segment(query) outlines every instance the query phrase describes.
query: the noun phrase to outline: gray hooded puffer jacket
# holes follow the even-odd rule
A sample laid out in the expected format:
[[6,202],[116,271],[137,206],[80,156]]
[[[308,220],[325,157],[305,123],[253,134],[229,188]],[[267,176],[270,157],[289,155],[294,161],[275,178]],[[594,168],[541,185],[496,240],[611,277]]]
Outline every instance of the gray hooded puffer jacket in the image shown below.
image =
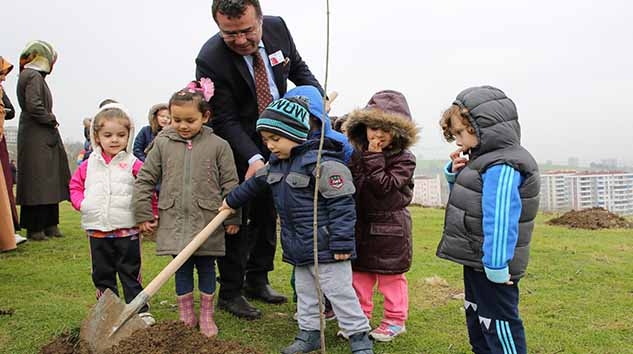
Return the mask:
[[469,121],[474,128],[480,144],[470,151],[469,162],[458,174],[450,194],[445,215],[445,224],[442,238],[437,249],[437,256],[483,271],[482,259],[483,253],[482,248],[484,237],[483,227],[482,192],[483,181],[482,176],[490,166],[508,164],[522,175],[523,183],[518,187],[522,205],[519,223],[518,239],[513,258],[508,265],[512,280],[521,279],[525,274],[529,258],[529,247],[539,202],[540,180],[537,163],[529,152],[520,145],[520,128],[515,104],[499,89],[488,86],[468,88],[459,94],[453,104],[469,110]]

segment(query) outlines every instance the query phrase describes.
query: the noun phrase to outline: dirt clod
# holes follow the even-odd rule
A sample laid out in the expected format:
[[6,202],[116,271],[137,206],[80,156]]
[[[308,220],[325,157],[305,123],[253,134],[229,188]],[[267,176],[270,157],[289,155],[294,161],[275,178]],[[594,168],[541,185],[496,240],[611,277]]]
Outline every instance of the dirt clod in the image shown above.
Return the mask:
[[[178,321],[164,321],[144,330],[137,331],[130,337],[102,354],[183,354],[188,353],[195,354],[261,354],[260,351],[247,347],[235,342],[207,338],[194,329],[189,328]],[[40,354],[92,354],[87,348],[86,344],[79,341],[78,336],[65,332],[41,349]]]
[[1,309],[0,307],[0,316],[12,316],[14,314],[15,310],[13,309]]
[[551,219],[547,223],[551,225],[567,226],[571,228],[578,228],[595,230],[599,229],[620,228],[633,228],[633,223],[632,223],[621,217],[602,208],[591,208],[577,211],[573,210],[568,212],[557,218]]

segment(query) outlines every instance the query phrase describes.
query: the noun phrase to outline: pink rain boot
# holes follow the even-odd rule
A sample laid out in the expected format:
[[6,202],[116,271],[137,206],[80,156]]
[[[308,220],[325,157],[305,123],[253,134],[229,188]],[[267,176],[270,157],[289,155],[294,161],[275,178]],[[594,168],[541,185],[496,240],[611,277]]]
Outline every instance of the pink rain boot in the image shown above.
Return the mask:
[[189,293],[181,296],[177,296],[177,299],[179,311],[179,320],[189,327],[195,327],[197,323],[197,320],[194,309],[194,300],[193,293]]
[[199,321],[200,327],[200,332],[204,335],[210,338],[215,337],[218,333],[218,329],[214,320],[214,294],[206,294],[201,291],[200,304],[200,317]]

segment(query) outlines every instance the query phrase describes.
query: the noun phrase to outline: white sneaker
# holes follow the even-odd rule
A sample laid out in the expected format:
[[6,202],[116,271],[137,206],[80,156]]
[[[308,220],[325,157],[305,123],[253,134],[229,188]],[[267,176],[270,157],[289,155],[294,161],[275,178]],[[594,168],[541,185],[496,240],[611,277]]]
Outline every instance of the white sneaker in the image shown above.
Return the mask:
[[343,330],[339,330],[336,335],[339,338],[341,338],[345,340],[349,340],[349,335],[345,332]]
[[141,319],[149,326],[153,326],[156,322],[151,313],[147,312],[143,312],[138,314]]
[[18,245],[27,241],[28,239],[18,234],[15,234],[15,239],[16,245]]

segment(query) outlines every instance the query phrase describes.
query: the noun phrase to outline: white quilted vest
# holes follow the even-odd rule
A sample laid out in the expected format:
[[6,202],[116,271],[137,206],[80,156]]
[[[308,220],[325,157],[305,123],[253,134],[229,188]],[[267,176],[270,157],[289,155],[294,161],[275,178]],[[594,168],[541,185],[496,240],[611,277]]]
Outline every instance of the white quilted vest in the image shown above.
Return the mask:
[[133,154],[123,151],[118,154],[107,165],[101,154],[101,149],[99,148],[90,155],[88,163],[85,184],[84,199],[81,204],[81,223],[83,228],[87,230],[112,231],[123,228],[130,228],[136,225],[132,208],[132,197],[135,179],[132,172],[134,163],[137,159]]

